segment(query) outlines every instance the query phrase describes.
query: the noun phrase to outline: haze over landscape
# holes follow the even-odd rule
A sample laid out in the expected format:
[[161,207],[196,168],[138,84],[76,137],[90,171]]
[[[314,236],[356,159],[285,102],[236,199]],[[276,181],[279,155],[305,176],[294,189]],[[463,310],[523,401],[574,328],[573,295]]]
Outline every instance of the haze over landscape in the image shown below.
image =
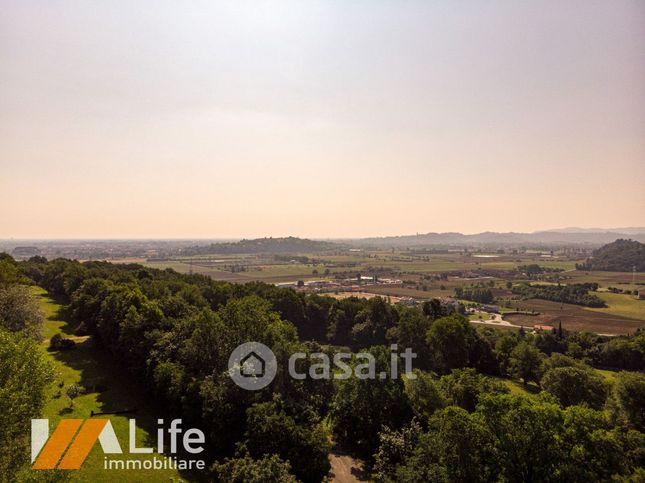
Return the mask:
[[630,0],[492,0],[484,1],[370,0],[114,0],[107,2],[0,0],[0,482],[373,483],[645,482],[645,2]]
[[0,238],[229,238],[294,235],[319,238],[376,236],[433,232],[533,231],[568,226],[645,226],[645,92],[644,24],[645,8],[641,2],[567,2],[554,9],[535,3],[494,2],[483,4],[400,2],[198,2],[191,9],[164,2],[55,3],[4,1],[0,27],[0,169]]

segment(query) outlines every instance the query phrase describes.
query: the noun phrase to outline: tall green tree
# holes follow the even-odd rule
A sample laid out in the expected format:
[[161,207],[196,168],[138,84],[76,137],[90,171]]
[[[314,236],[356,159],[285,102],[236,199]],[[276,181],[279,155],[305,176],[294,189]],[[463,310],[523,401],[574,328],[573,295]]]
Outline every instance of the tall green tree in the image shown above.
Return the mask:
[[287,462],[282,460],[278,455],[273,454],[254,459],[249,455],[233,458],[227,458],[221,463],[216,463],[212,468],[216,481],[231,483],[297,483],[298,481],[295,476],[291,474],[291,465]]
[[429,420],[427,433],[422,434],[413,454],[405,463],[398,468],[396,481],[407,482],[432,481],[461,482],[480,482],[489,481],[492,476],[489,471],[487,460],[492,457],[488,453],[490,447],[489,436],[487,429],[478,418],[471,415],[463,409],[452,406],[435,413]]
[[328,457],[330,446],[327,436],[321,424],[315,421],[298,422],[284,410],[282,398],[277,398],[272,401],[256,404],[247,410],[247,420],[246,445],[251,455],[258,457],[274,454],[279,455],[281,459],[289,462],[296,477],[305,482],[319,482],[326,476],[330,469],[330,465]]
[[398,431],[385,426],[379,434],[380,445],[378,450],[374,457],[375,462],[373,475],[374,479],[377,483],[394,483],[397,477],[396,472],[397,466],[406,462],[414,453],[418,445],[422,430],[421,426],[414,418],[409,424]]
[[438,383],[435,379],[432,374],[418,370],[414,370],[415,378],[404,377],[404,381],[405,393],[416,416],[423,421],[428,421],[434,412],[447,406],[449,402],[440,388]]
[[450,374],[440,378],[438,386],[444,398],[452,404],[460,407],[470,412],[474,411],[481,395],[488,394],[500,394],[509,392],[508,388],[502,383],[496,380],[477,373],[473,368],[465,368],[463,369],[453,369]]
[[619,373],[613,386],[609,405],[610,411],[614,420],[632,427],[639,431],[645,432],[645,375],[641,373],[624,371]]
[[553,476],[563,456],[561,438],[563,415],[557,404],[550,402],[535,401],[524,397],[512,395],[500,395],[498,396],[483,396],[477,408],[476,416],[486,428],[486,433],[491,437],[494,450],[490,462],[494,467],[493,472],[500,475],[505,481],[517,481],[528,482],[549,481]]
[[624,457],[624,450],[623,443],[618,433],[612,430],[604,413],[585,407],[573,405],[567,408],[564,412],[563,430],[561,436],[563,454],[558,471],[561,480],[571,482],[610,481],[613,475],[629,473],[631,469],[629,460]]
[[425,316],[417,310],[408,309],[410,310],[404,310],[396,326],[393,331],[400,350],[411,348],[413,352],[418,354],[414,364],[421,369],[430,369],[432,362],[431,353],[426,340],[426,334],[432,324],[432,320]]
[[0,327],[12,332],[20,332],[39,341],[42,337],[42,326],[44,315],[40,307],[38,298],[30,291],[29,287],[22,285],[10,285],[0,289]]
[[39,418],[46,399],[46,389],[53,378],[53,370],[34,340],[20,333],[10,333],[0,328],[0,476],[0,480],[15,481],[15,476],[22,466],[29,463],[29,447],[30,419]]
[[[379,444],[379,433],[384,426],[392,428],[400,428],[411,420],[413,414],[406,396],[401,378],[394,379],[390,378],[359,378],[354,375],[348,379],[335,381],[337,385],[330,412],[335,437],[337,441],[346,447],[355,449],[361,456],[369,458],[374,454]],[[383,371],[389,371],[390,365],[390,352],[385,346],[377,346],[369,349],[369,353],[375,358],[375,374],[379,374]],[[358,361],[354,360],[353,364],[355,368]]]
[[607,395],[608,387],[603,377],[588,367],[556,367],[545,372],[541,379],[540,384],[543,389],[557,397],[561,404],[565,407],[575,405],[586,404],[595,409],[600,409],[604,406]]
[[524,384],[534,381],[538,382],[541,374],[542,360],[539,350],[526,341],[522,341],[512,350],[509,361],[509,372],[514,376],[523,380]]
[[464,367],[468,362],[468,337],[469,329],[467,320],[463,317],[458,315],[454,315],[435,320],[427,332],[427,343],[433,358],[433,365],[439,373],[448,373],[451,369]]

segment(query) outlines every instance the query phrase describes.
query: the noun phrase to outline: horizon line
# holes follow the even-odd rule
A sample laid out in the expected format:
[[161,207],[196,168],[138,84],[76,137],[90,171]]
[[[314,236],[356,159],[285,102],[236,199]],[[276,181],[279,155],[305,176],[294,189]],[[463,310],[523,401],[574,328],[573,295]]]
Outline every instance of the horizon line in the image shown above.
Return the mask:
[[632,234],[619,232],[619,230],[645,230],[645,226],[631,226],[627,227],[602,228],[598,227],[570,227],[543,229],[531,231],[500,231],[488,230],[477,232],[445,231],[431,231],[402,234],[345,236],[313,236],[286,234],[288,235],[234,236],[222,236],[218,237],[200,236],[83,236],[58,237],[46,236],[32,237],[21,237],[17,236],[9,237],[0,237],[0,241],[4,242],[11,241],[139,241],[217,241],[224,242],[229,241],[252,240],[268,238],[293,238],[317,240],[355,240],[375,238],[388,238],[422,236],[433,234],[443,235],[448,234],[458,234],[466,236],[480,235],[488,233],[503,234],[533,234],[549,232],[556,232],[562,230],[586,230],[582,233],[569,232],[569,234],[614,233],[628,235]]

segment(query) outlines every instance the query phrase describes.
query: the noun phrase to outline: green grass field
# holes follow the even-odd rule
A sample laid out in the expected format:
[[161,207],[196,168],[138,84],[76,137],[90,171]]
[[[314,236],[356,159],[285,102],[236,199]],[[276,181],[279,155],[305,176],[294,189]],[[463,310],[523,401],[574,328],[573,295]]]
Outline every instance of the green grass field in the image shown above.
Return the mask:
[[477,312],[472,314],[468,315],[468,319],[472,321],[473,320],[487,320],[491,317],[488,313],[482,312]]
[[616,379],[617,373],[616,371],[605,370],[601,369],[594,369],[595,371],[604,377],[605,381],[611,384],[613,384]]
[[[77,348],[66,351],[52,351],[48,349],[49,340],[54,334],[59,333],[67,337],[74,337],[72,325],[65,321],[62,312],[62,307],[50,298],[41,288],[35,291],[41,298],[41,305],[46,317],[44,330],[45,340],[42,344],[42,350],[55,365],[55,382],[49,390],[49,399],[44,408],[43,417],[50,419],[50,432],[56,426],[61,418],[89,418],[91,411],[97,412],[114,411],[136,408],[136,414],[102,416],[110,419],[125,456],[129,459],[150,457],[150,455],[127,455],[129,419],[134,417],[137,422],[137,446],[156,446],[149,436],[156,433],[156,422],[155,411],[135,381],[106,354],[94,347],[91,339],[85,337],[77,338]],[[89,482],[111,482],[116,481],[151,482],[187,481],[175,470],[103,470],[104,455],[98,442],[93,448],[80,470],[67,471],[70,481]],[[72,407],[66,393],[66,388],[73,383],[86,388],[86,393],[74,399]],[[63,470],[46,470],[57,473]]]
[[621,294],[616,294],[609,292],[600,292],[600,291],[595,294],[605,301],[608,307],[604,308],[584,308],[588,310],[601,313],[618,315],[640,320],[645,320],[645,300],[639,300],[635,295]]
[[596,271],[592,272],[578,271],[572,271],[565,274],[572,279],[570,283],[596,282],[605,287],[612,286],[616,286],[622,288],[628,288],[632,289],[643,288],[641,284],[645,283],[645,273],[620,272]]
[[528,397],[533,398],[540,392],[540,388],[534,383],[530,383],[527,385],[525,385],[520,381],[502,377],[498,377],[490,376],[504,384],[509,389],[511,394],[524,396]]
[[[533,383],[526,385],[519,381],[511,379],[499,377],[494,377],[507,386],[512,394],[521,395],[534,398],[540,392],[540,388],[537,384]],[[605,381],[612,385],[615,380],[617,373],[613,371],[597,369],[592,369],[601,375],[602,375]]]

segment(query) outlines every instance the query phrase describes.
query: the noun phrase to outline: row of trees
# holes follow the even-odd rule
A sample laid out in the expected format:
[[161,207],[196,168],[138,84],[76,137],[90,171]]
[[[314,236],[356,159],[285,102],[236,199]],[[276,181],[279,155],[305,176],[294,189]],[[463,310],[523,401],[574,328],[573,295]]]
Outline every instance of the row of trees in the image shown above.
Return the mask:
[[583,284],[557,285],[518,284],[513,286],[512,290],[514,294],[518,294],[527,299],[535,298],[557,302],[579,305],[590,307],[606,307],[605,302],[598,296],[588,292],[597,290],[598,285],[594,283],[581,283]]
[[470,288],[456,287],[455,290],[455,294],[457,298],[485,304],[491,303],[495,300],[492,292],[489,288],[477,287]]
[[535,277],[541,274],[546,273],[562,272],[564,270],[561,268],[546,267],[536,264],[527,264],[525,265],[518,265],[517,271],[525,275],[530,279]]

